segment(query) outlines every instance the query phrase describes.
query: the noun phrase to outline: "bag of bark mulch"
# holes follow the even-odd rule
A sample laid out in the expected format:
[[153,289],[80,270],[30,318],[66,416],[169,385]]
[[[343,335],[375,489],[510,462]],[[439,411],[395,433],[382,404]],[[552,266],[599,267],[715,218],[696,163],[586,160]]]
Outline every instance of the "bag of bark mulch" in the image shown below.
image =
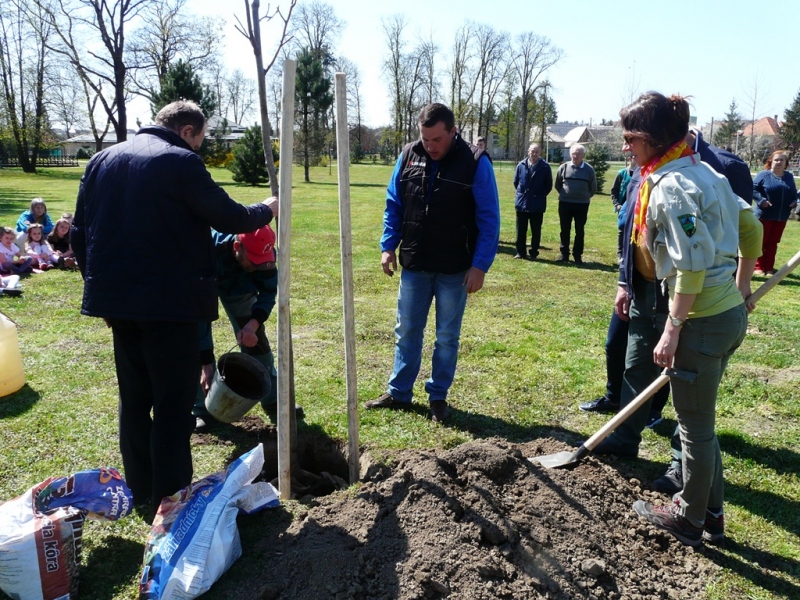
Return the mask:
[[145,546],[143,575],[140,584],[140,600],[189,600],[204,593],[243,553],[235,518],[239,514],[252,514],[265,508],[279,506],[279,501],[276,489],[268,482],[252,482],[260,473],[264,462],[263,447],[260,443],[256,448],[243,455],[225,469],[192,484],[161,502]]
[[49,478],[33,487],[17,498],[0,504],[0,588],[11,597],[23,600],[67,600],[77,597],[78,578],[84,518],[106,521],[118,520],[129,514],[132,507],[132,494],[116,469],[105,468],[78,472],[68,477]]

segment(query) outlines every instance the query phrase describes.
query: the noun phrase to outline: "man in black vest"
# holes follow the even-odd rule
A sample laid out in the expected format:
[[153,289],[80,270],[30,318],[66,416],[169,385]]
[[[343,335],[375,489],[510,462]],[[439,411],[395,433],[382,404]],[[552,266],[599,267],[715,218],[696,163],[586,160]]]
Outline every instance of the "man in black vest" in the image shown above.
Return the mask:
[[424,107],[419,117],[420,140],[406,146],[398,160],[388,187],[381,250],[381,265],[387,275],[392,276],[397,269],[396,248],[400,248],[401,279],[398,300],[394,367],[386,393],[364,406],[369,409],[405,409],[411,406],[414,384],[420,368],[423,336],[431,303],[435,298],[436,314],[436,332],[431,375],[425,386],[430,402],[432,419],[436,422],[446,422],[451,412],[446,400],[456,369],[462,319],[468,294],[479,291],[496,254],[499,238],[499,200],[493,168],[484,151],[463,141],[456,131],[454,115],[445,105],[435,103]]

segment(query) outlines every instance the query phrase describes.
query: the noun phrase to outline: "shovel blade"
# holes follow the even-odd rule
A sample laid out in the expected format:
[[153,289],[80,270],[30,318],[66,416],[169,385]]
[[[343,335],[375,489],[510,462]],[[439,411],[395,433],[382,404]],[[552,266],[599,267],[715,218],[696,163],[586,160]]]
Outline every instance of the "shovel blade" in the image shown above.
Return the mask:
[[538,462],[547,469],[571,466],[577,464],[578,460],[577,452],[564,451],[554,454],[534,457],[530,457],[528,460],[532,462]]

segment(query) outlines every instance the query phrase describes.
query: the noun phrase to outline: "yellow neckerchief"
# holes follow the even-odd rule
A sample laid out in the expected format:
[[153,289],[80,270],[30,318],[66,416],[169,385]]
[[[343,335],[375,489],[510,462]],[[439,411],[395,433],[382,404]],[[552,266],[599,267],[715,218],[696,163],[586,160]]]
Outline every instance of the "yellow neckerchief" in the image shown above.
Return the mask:
[[660,157],[655,157],[641,168],[641,181],[635,206],[635,213],[631,239],[632,243],[642,246],[645,244],[647,228],[646,221],[646,215],[651,188],[648,178],[652,173],[671,161],[687,156],[691,156],[694,152],[687,145],[683,139],[672,146]]

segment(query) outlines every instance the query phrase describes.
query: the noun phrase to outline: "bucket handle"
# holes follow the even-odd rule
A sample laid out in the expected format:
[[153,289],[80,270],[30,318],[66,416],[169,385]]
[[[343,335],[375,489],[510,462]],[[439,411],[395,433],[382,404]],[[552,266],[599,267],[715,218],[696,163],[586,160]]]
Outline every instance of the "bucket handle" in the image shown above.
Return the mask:
[[238,344],[234,344],[221,358],[219,365],[219,370],[218,368],[220,378],[223,382],[225,381],[224,364],[227,359],[227,357],[234,349],[238,347]]
[[[239,347],[238,343],[232,346],[223,356],[220,361],[222,361],[219,366],[219,371],[221,380],[225,382],[224,369],[224,363],[228,354],[232,353],[235,348]],[[265,348],[259,339],[257,343],[256,347],[265,351],[265,352],[270,350],[269,345]]]

